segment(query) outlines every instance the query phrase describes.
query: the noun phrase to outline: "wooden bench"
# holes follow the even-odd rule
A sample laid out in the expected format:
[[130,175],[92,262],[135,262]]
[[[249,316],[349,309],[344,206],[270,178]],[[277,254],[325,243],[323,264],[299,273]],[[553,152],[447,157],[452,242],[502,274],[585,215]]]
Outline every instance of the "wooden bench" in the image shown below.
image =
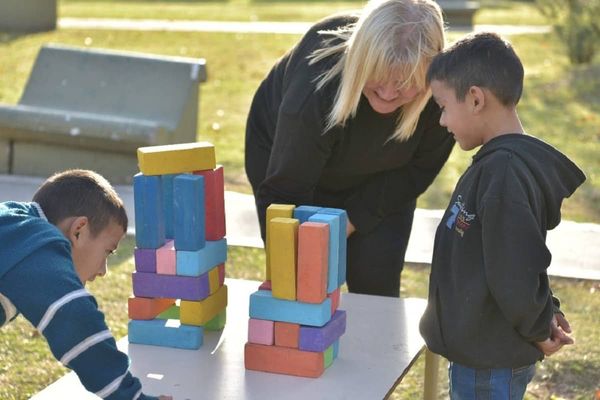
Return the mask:
[[199,99],[199,83],[206,81],[205,59],[197,59],[169,57],[119,52],[97,49],[84,49],[55,45],[46,45],[41,48],[22,96],[17,105],[0,105],[0,173],[36,176],[47,176],[56,171],[72,168],[83,168],[96,170],[114,183],[129,183],[137,170],[136,151],[137,147],[196,141]]

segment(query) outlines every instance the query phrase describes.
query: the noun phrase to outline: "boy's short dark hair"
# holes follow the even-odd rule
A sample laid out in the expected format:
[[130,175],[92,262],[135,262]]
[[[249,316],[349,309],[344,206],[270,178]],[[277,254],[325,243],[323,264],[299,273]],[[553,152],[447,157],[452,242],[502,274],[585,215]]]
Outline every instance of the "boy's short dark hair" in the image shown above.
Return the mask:
[[468,35],[443,51],[434,58],[428,70],[427,77],[428,84],[434,80],[443,82],[455,91],[456,98],[460,101],[464,100],[468,90],[472,85],[487,89],[505,106],[516,105],[519,101],[522,93],[524,72],[522,63],[510,44],[495,33],[484,32]]
[[50,222],[56,225],[66,218],[84,216],[88,218],[91,233],[95,236],[107,227],[112,219],[126,231],[129,223],[123,202],[109,182],[98,173],[88,170],[73,169],[54,174],[43,183],[33,196],[33,201],[39,204]]

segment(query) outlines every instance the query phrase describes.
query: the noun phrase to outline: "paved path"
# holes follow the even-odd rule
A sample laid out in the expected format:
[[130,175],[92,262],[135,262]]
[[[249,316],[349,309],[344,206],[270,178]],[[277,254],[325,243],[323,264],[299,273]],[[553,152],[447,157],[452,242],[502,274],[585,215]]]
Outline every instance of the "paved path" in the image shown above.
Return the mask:
[[[553,255],[552,265],[549,270],[550,275],[600,280],[600,225],[595,224],[564,221],[554,230],[549,232],[547,243]],[[230,245],[253,247],[262,247],[253,198],[249,195],[226,191],[225,196],[227,240]],[[434,234],[442,214],[442,210],[431,210],[417,209],[415,219],[406,257],[407,262],[422,264],[430,264]],[[8,175],[0,175],[0,201],[15,200],[28,202],[43,179],[39,178]],[[115,186],[125,203],[130,220],[129,234],[134,234],[134,222],[133,191],[131,186]]]
[[[88,29],[113,30],[160,31],[211,32],[256,33],[304,34],[313,23],[307,22],[279,22],[257,21],[253,22],[219,21],[177,20],[135,19],[81,18],[60,18],[57,25],[62,29]],[[536,34],[549,32],[551,28],[547,26],[488,25],[474,25],[474,31],[494,31],[501,35],[520,34]]]

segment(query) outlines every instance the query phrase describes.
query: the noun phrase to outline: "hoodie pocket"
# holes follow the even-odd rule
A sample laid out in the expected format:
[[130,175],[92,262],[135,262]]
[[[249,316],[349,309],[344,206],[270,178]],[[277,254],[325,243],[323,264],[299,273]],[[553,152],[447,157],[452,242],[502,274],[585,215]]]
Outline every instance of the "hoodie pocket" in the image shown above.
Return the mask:
[[421,333],[429,349],[435,353],[443,355],[446,353],[446,346],[443,333],[442,332],[441,305],[438,286],[431,292],[426,310],[423,316],[420,327]]

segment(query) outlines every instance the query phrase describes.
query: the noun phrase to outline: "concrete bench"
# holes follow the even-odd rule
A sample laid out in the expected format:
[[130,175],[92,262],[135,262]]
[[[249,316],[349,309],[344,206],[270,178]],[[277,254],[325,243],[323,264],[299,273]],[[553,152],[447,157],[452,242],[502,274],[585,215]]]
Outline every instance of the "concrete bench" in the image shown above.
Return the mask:
[[84,49],[54,45],[46,45],[41,48],[22,96],[17,105],[0,105],[0,173],[36,176],[48,176],[54,172],[68,168],[84,168],[96,170],[114,183],[128,183],[137,171],[136,148],[143,146],[196,141],[199,98],[199,83],[206,81],[205,60],[137,54],[95,49]]
[[0,0],[0,31],[24,33],[55,30],[57,21],[57,0]]
[[473,18],[475,13],[479,8],[480,6],[478,1],[464,0],[439,0],[437,1],[443,11],[444,19],[451,29],[472,29],[473,25]]

